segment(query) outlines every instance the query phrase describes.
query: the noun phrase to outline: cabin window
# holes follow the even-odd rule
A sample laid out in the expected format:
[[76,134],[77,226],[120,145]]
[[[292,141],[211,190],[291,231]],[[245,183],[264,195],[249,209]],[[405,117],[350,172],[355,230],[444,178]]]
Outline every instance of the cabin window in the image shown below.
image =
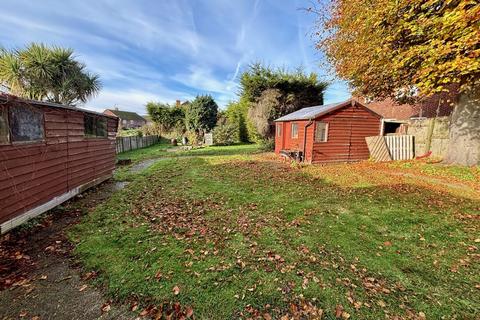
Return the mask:
[[277,124],[276,127],[277,136],[280,137],[281,137],[282,133],[282,126],[281,124]]
[[107,137],[107,126],[106,119],[102,117],[88,114],[84,114],[84,132],[86,137]]
[[298,124],[296,123],[291,123],[291,138],[295,139],[298,138]]
[[328,137],[328,123],[322,122],[316,122],[315,133],[315,142],[326,142]]
[[0,144],[8,144],[9,142],[9,138],[8,121],[8,117],[7,108],[5,107],[0,107]]
[[8,123],[12,142],[29,142],[42,141],[44,138],[44,128],[43,113],[39,110],[37,108],[24,106],[9,106],[9,116]]

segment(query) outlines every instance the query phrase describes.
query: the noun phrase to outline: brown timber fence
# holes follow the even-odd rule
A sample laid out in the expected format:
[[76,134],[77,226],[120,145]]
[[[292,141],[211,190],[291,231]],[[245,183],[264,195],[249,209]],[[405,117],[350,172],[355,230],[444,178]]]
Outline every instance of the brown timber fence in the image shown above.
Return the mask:
[[116,137],[116,153],[120,153],[141,148],[147,147],[157,143],[160,141],[160,136],[154,135],[149,136],[141,136],[143,137],[138,136]]

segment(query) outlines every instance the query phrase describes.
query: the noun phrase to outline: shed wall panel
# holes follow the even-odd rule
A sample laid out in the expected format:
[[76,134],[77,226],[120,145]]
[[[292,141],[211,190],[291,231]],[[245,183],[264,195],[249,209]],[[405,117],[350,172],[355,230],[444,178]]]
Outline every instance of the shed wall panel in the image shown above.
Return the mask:
[[[42,142],[0,145],[0,223],[4,222],[88,182],[111,174],[115,166],[115,140],[117,125],[117,119],[107,118],[108,138],[85,138],[84,133],[84,112],[80,111],[42,106],[35,106],[44,114],[44,132],[45,138]],[[16,102],[9,102],[1,107],[5,108]]]

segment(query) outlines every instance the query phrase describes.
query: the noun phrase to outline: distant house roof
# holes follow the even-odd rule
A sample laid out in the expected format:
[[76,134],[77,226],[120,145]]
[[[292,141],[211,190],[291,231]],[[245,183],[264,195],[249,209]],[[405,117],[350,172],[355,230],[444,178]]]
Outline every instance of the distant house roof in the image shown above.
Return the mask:
[[[274,121],[282,121],[305,120],[310,120],[326,114],[331,112],[345,107],[349,105],[353,102],[358,103],[364,106],[364,105],[353,99],[350,99],[342,102],[316,106],[303,108],[301,109],[281,117]],[[377,112],[371,111],[375,114]]]
[[420,99],[417,103],[411,104],[402,104],[397,102],[392,99],[388,98],[384,100],[376,101],[366,104],[368,108],[383,116],[385,119],[404,120],[421,117],[430,118],[438,116],[448,116],[453,112],[453,108],[451,104],[455,101],[455,91],[451,93],[440,93]]
[[0,92],[0,102],[4,103],[9,102],[18,102],[32,105],[48,107],[63,109],[76,111],[93,114],[100,115],[107,117],[114,118],[113,116],[81,108],[74,106],[69,106],[47,101],[42,101],[34,100],[23,98],[18,97],[14,95]]
[[131,120],[142,121],[146,121],[145,119],[136,113],[134,112],[124,111],[113,109],[108,109],[104,111],[108,111],[112,113],[119,118],[123,120]]

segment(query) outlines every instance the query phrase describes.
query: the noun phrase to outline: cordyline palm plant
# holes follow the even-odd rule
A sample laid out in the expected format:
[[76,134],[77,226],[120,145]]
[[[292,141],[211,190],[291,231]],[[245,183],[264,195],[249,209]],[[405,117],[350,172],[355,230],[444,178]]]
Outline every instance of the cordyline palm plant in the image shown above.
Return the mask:
[[48,47],[43,44],[37,44],[33,43],[24,49],[18,49],[12,50],[0,49],[0,83],[4,83],[9,88],[11,93],[25,98],[55,102],[70,105],[74,105],[80,102],[85,102],[91,97],[98,93],[101,88],[101,84],[97,75],[88,72],[84,64],[75,60],[72,50],[58,47]]

